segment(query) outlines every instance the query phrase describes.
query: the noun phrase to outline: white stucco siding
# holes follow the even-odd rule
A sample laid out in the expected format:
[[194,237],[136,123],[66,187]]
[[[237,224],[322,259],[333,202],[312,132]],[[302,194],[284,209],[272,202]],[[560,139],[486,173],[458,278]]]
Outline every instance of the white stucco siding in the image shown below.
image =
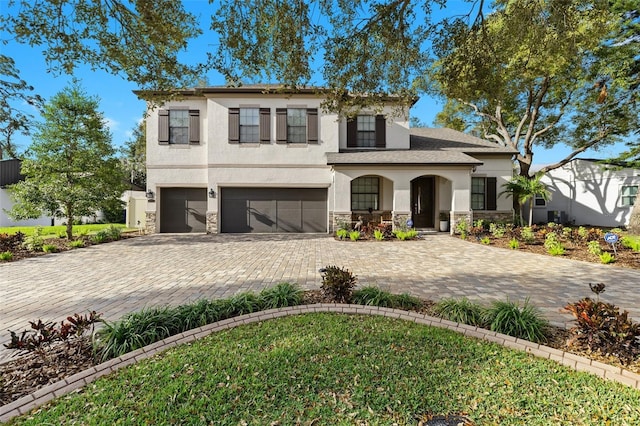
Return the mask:
[[[206,137],[210,142],[208,149],[208,163],[215,165],[326,165],[326,152],[336,152],[338,148],[338,128],[337,115],[324,113],[320,106],[321,100],[316,97],[307,96],[290,98],[264,96],[235,98],[237,97],[213,98],[208,99],[208,109],[207,114],[209,125]],[[310,144],[276,143],[276,108],[318,108],[318,134],[319,142]],[[229,143],[229,108],[270,108],[270,132],[271,140],[269,144],[259,143]]]
[[567,220],[578,225],[588,225],[609,227],[624,226],[628,224],[632,206],[624,206],[622,202],[622,190],[624,186],[640,186],[640,170],[632,169],[611,169],[592,161],[576,159],[560,168],[550,171],[540,180],[547,185],[551,194],[546,206],[534,206],[534,222],[543,223],[548,222],[548,212],[563,212]]
[[471,174],[475,177],[496,177],[497,211],[507,211],[512,209],[513,202],[511,198],[506,196],[506,194],[500,195],[504,190],[504,185],[512,179],[513,175],[513,163],[508,157],[502,156],[478,156],[477,158],[484,163],[476,167],[476,171]]
[[[391,107],[385,107],[381,113],[387,117],[386,124],[386,149],[410,149],[410,136],[409,129],[408,112],[403,114],[398,114],[397,108]],[[347,149],[347,119],[341,118],[339,125],[339,143],[340,149]],[[362,111],[361,115],[375,115],[380,112]]]
[[16,221],[12,220],[4,210],[11,210],[14,204],[13,200],[11,198],[7,189],[0,188],[0,227],[25,226],[48,226],[52,225],[52,218],[44,216],[36,219],[31,219]]
[[[206,135],[208,124],[206,111],[207,107],[206,100],[199,98],[189,98],[179,101],[170,101],[152,110],[148,110],[148,115],[146,119],[147,157],[147,164],[152,166],[169,165],[183,165],[206,164],[207,158],[207,142]],[[200,135],[198,144],[160,144],[158,135],[159,133],[159,125],[158,112],[161,110],[170,110],[173,109],[179,109],[198,110],[200,122]]]

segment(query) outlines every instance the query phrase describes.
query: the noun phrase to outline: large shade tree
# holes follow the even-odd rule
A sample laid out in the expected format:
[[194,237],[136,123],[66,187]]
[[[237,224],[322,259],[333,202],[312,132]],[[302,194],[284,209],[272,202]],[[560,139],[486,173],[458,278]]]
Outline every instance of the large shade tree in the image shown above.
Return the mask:
[[76,82],[56,95],[44,106],[42,114],[44,121],[39,124],[33,135],[33,140],[22,163],[21,172],[25,177],[23,181],[10,186],[10,193],[16,204],[9,213],[14,219],[38,218],[44,213],[54,216],[66,218],[66,231],[68,239],[72,239],[74,218],[94,213],[107,202],[118,202],[125,188],[124,172],[111,144],[111,136],[102,114],[98,111],[99,103],[97,98],[88,96]]
[[619,142],[638,128],[638,106],[632,101],[633,93],[629,72],[635,52],[631,46],[612,43],[612,36],[619,30],[625,19],[620,12],[613,11],[607,1],[559,0],[497,0],[494,11],[479,24],[470,26],[458,19],[447,24],[436,44],[436,52],[439,57],[432,71],[437,84],[434,90],[447,98],[448,105],[439,118],[440,122],[457,124],[461,121],[480,130],[485,138],[518,151],[519,175],[530,178],[536,146],[549,148],[560,142],[572,148],[570,154],[538,170],[538,175],[561,166],[588,149]]
[[22,79],[13,59],[5,55],[0,55],[0,160],[10,158],[16,158],[20,157],[20,151],[12,139],[18,134],[28,135],[34,118],[29,108],[38,109],[42,106],[43,99],[34,92],[34,88]]

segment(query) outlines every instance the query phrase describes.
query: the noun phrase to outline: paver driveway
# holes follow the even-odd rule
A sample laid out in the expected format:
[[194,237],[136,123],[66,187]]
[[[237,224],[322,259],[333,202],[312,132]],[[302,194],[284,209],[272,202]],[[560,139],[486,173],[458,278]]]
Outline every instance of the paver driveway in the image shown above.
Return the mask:
[[[608,287],[602,298],[628,310],[637,320],[640,316],[640,271],[524,253],[468,243],[444,234],[426,235],[422,240],[402,242],[340,242],[324,235],[151,235],[57,254],[0,264],[0,342],[6,342],[9,330],[21,331],[34,319],[59,321],[72,314],[96,310],[107,320],[114,320],[126,313],[146,307],[169,304],[176,305],[202,298],[225,298],[242,291],[257,291],[281,281],[296,282],[306,289],[318,288],[321,281],[318,269],[327,265],[345,266],[358,276],[359,285],[376,285],[395,293],[408,292],[416,296],[434,299],[465,296],[478,301],[530,299],[555,324],[566,324],[572,318],[560,310],[566,303],[590,295],[588,282],[604,282]],[[1,348],[0,359],[8,357],[8,351]]]

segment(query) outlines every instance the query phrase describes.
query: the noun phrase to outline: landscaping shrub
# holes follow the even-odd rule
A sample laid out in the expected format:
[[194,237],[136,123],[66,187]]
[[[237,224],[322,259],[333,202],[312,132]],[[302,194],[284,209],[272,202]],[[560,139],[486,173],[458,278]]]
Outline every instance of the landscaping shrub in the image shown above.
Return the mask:
[[45,356],[45,349],[58,342],[67,342],[66,349],[68,354],[73,348],[72,339],[81,337],[88,331],[93,331],[95,323],[102,322],[101,315],[94,311],[86,315],[75,314],[66,318],[68,322],[62,321],[58,327],[55,322],[29,321],[31,330],[25,330],[19,336],[15,331],[10,331],[10,342],[4,345],[6,348],[20,351],[33,352],[38,352],[41,356]]
[[621,243],[623,247],[628,248],[636,252],[640,252],[640,237],[632,236],[625,236],[621,239]]
[[122,237],[122,232],[121,228],[117,227],[114,225],[110,225],[106,232],[108,236],[108,238],[112,241],[117,241],[121,239]]
[[602,252],[601,246],[599,241],[589,241],[587,244],[587,250],[592,254],[599,256]]
[[469,231],[469,225],[468,220],[464,219],[457,222],[455,229],[458,234],[459,234],[461,239],[466,239]]
[[341,240],[342,240],[346,239],[349,235],[349,231],[346,229],[341,228],[336,231],[336,236]]
[[302,301],[303,292],[297,285],[286,282],[282,282],[277,284],[273,287],[265,289],[259,294],[261,304],[264,309],[271,309],[299,305]]
[[410,310],[419,308],[423,304],[421,300],[407,293],[403,293],[398,295],[392,295],[394,307],[399,309]]
[[392,294],[374,286],[368,286],[354,292],[353,295],[353,302],[357,304],[384,307],[394,307],[394,299]]
[[330,300],[336,303],[351,303],[353,293],[353,289],[356,283],[357,279],[350,271],[334,266],[328,266],[320,270],[322,273],[322,281],[321,290],[323,295]]
[[74,240],[70,242],[69,245],[72,248],[80,248],[84,247],[84,241],[82,240]]
[[532,244],[535,240],[535,234],[532,227],[522,227],[520,230],[520,236],[523,241],[527,244]]
[[41,251],[44,244],[44,240],[42,236],[42,227],[38,226],[34,230],[33,234],[29,236],[24,238],[23,246],[28,250],[33,251]]
[[258,296],[251,292],[243,292],[235,295],[228,299],[229,301],[229,307],[228,316],[231,317],[238,316],[255,312],[261,310],[261,302]]
[[481,327],[484,325],[484,312],[485,308],[481,305],[471,301],[466,298],[456,299],[451,298],[449,299],[444,299],[435,304],[434,310],[439,316],[450,321]]
[[519,248],[519,243],[517,239],[516,238],[512,238],[509,242],[509,247],[514,250]]
[[539,343],[545,341],[545,334],[549,326],[548,322],[538,311],[535,307],[529,304],[527,299],[521,308],[517,303],[507,301],[496,301],[485,312],[484,318],[483,322],[489,325],[490,330],[515,337],[525,339],[532,342]]
[[108,230],[101,230],[91,237],[91,241],[95,244],[100,244],[109,241],[109,235],[110,235]]
[[145,309],[125,315],[121,320],[113,323],[105,323],[104,328],[98,330],[95,336],[96,349],[99,359],[103,361],[117,357],[183,331],[183,322],[179,319],[180,308],[158,307]]
[[13,253],[10,251],[6,251],[4,252],[0,252],[0,260],[3,261],[9,261],[13,259]]
[[42,251],[46,253],[53,253],[57,252],[57,248],[55,245],[49,244],[44,244],[42,247]]
[[415,239],[416,238],[418,234],[417,230],[413,229],[410,229],[406,230],[396,230],[392,233],[396,238],[402,241]]
[[505,225],[496,223],[490,223],[489,227],[489,231],[492,235],[492,236],[496,238],[503,238],[506,232],[506,228]]
[[354,230],[350,232],[349,233],[349,238],[353,241],[357,241],[360,237],[361,236],[359,231],[355,230]]
[[574,303],[570,303],[565,307],[574,315],[577,325],[570,330],[573,336],[569,344],[584,348],[607,355],[615,356],[623,363],[628,363],[640,356],[640,323],[634,323],[628,316],[628,311],[620,313],[619,308],[612,304],[603,302],[599,300],[599,294],[605,291],[605,285],[601,283],[594,285],[590,284],[592,291],[598,295],[598,299],[594,301],[589,296]]
[[486,236],[482,238],[481,238],[480,242],[485,245],[489,245],[491,242],[490,238]]
[[379,229],[375,229],[374,232],[374,238],[379,241],[385,240],[384,239],[384,233],[383,231]]
[[599,257],[602,264],[609,264],[615,262],[615,257],[609,252],[603,252],[599,254]]

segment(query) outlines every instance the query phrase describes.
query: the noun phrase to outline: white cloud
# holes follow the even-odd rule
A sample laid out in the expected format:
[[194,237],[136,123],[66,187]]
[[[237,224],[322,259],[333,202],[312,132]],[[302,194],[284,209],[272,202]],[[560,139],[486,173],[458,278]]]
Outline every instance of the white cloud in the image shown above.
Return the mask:
[[117,130],[119,126],[119,122],[113,119],[106,117],[104,119],[104,124],[109,128],[112,133],[116,131]]

